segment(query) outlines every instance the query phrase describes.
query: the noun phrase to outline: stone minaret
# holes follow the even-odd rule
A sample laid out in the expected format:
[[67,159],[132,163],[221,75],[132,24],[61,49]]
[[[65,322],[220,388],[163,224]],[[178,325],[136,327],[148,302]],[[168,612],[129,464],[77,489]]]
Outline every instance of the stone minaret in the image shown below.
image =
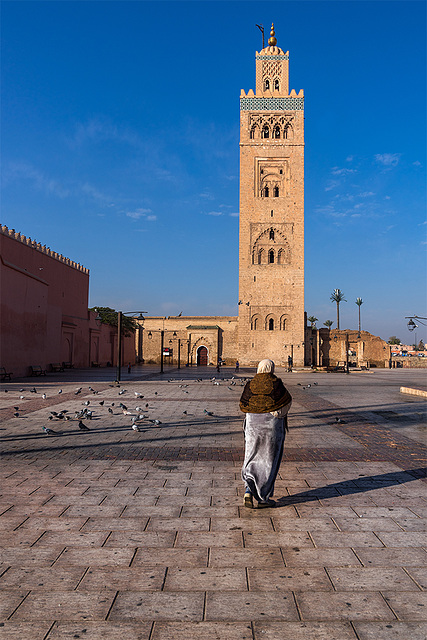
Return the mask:
[[273,24],[268,46],[256,53],[256,92],[240,93],[240,215],[239,264],[239,357],[241,364],[254,364],[263,358],[272,358],[278,365],[287,363],[288,355],[292,355],[295,366],[304,364],[304,99],[302,90],[297,94],[293,89],[289,94],[289,54],[278,47]]

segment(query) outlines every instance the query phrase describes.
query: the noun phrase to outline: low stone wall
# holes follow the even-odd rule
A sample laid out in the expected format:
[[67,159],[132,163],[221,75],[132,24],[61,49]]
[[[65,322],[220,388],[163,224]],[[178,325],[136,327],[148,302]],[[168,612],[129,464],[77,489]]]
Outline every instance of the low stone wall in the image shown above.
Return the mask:
[[393,368],[427,368],[427,357],[410,356],[402,357],[397,356],[393,356],[391,360]]

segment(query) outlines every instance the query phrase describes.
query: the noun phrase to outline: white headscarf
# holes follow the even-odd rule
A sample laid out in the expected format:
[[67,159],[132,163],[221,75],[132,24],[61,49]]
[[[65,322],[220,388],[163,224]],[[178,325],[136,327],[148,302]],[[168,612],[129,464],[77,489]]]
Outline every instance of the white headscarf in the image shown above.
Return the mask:
[[265,359],[261,361],[258,363],[257,373],[274,373],[274,371],[275,365],[273,361],[269,359]]

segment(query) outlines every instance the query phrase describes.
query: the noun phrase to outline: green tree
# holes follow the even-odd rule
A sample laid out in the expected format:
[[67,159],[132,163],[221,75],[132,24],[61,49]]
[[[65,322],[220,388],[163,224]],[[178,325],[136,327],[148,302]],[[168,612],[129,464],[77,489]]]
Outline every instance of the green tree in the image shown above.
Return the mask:
[[342,301],[346,301],[344,294],[340,289],[334,289],[334,290],[330,297],[331,301],[335,302],[337,306],[337,329],[340,330],[339,306]]
[[333,321],[331,320],[326,320],[323,324],[330,330],[333,324]]
[[391,336],[388,341],[388,344],[395,345],[399,345],[401,344],[401,340],[395,336]]
[[[101,323],[116,327],[118,323],[118,312],[112,308],[106,307],[93,307],[88,310],[98,313],[101,318]],[[137,324],[133,318],[122,315],[122,329],[123,335],[128,336],[136,330]]]
[[311,324],[311,328],[316,328],[315,324],[318,320],[318,318],[314,316],[311,316],[307,318],[308,320]]
[[358,306],[358,330],[360,334],[361,328],[361,306],[363,303],[363,301],[359,296],[354,303]]

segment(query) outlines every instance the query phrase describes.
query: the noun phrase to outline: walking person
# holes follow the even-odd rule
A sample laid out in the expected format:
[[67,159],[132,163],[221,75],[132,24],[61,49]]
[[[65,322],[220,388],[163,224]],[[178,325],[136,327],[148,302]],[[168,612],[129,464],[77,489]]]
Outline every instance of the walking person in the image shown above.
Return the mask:
[[274,362],[266,358],[259,363],[255,377],[246,384],[240,400],[240,410],[246,414],[244,422],[245,448],[245,456],[242,471],[242,478],[245,484],[244,505],[249,508],[254,508],[253,497],[258,501],[258,508],[274,507],[276,503],[271,498],[274,491],[274,485],[282,458],[285,437],[285,433],[288,429],[287,422],[287,415],[292,403],[291,396],[283,384],[282,380],[274,375]]
[[239,372],[239,361],[237,360],[235,364],[235,372]]

